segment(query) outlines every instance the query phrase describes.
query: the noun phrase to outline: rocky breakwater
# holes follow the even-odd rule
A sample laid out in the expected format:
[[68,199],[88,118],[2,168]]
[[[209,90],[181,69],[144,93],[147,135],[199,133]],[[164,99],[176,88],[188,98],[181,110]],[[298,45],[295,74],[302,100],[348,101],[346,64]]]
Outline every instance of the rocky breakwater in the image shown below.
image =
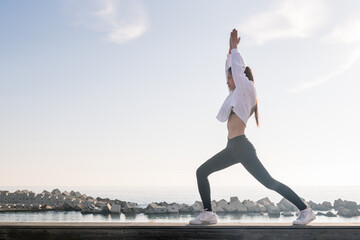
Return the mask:
[[[13,193],[6,191],[0,191],[0,212],[19,211],[79,211],[84,214],[135,214],[139,213],[150,214],[189,214],[203,211],[203,205],[201,201],[196,201],[191,205],[180,203],[153,202],[149,204],[144,208],[139,207],[137,203],[118,200],[119,199],[112,200],[107,198],[93,197],[73,191],[69,192],[65,191],[61,192],[59,189],[55,189],[50,192],[45,190],[41,193],[37,194],[31,191],[25,190],[18,190]],[[224,198],[219,201],[212,200],[212,209],[218,214],[229,214],[233,213],[238,214],[261,215],[268,214],[269,217],[292,216],[299,210],[294,205],[284,198],[280,202],[276,204],[266,197],[257,201],[247,200],[240,201],[237,197],[231,197],[228,203]],[[334,201],[334,205],[330,202],[316,203],[312,201],[305,201],[306,205],[317,211],[317,215],[322,215],[330,217],[334,217],[338,216],[349,217],[360,216],[360,206],[356,202],[338,199]]]

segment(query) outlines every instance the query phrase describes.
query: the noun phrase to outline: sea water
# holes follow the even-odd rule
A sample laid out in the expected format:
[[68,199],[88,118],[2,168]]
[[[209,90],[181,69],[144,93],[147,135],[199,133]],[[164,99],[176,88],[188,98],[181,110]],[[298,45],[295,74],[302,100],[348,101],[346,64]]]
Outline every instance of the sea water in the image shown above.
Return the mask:
[[[127,187],[121,186],[117,187],[111,186],[67,186],[63,187],[49,186],[15,186],[17,187],[3,186],[0,190],[6,190],[12,192],[19,190],[28,190],[36,193],[40,193],[44,190],[51,191],[57,187],[61,191],[78,191],[94,198],[99,197],[103,198],[116,199],[124,201],[135,202],[141,207],[146,207],[150,202],[185,203],[191,205],[196,201],[200,201],[200,197],[196,186],[158,186],[154,187],[148,186]],[[83,214],[79,212],[67,212],[48,211],[44,212],[6,212],[0,213],[0,222],[188,222],[191,218],[196,217],[198,213],[190,214],[156,214],[148,215],[143,213],[135,214],[119,214],[115,215]],[[317,203],[321,203],[324,201],[329,201],[333,204],[334,200],[338,199],[356,201],[359,205],[360,201],[360,186],[290,186],[298,195],[308,201],[312,200]],[[255,201],[268,196],[272,202],[277,203],[281,200],[282,196],[277,193],[262,186],[211,186],[211,199],[218,201],[222,199],[229,201],[231,196],[237,196],[240,201],[247,199]],[[218,221],[239,223],[244,222],[249,223],[262,222],[283,223],[292,222],[296,217],[287,217],[271,218],[266,214],[262,215],[258,214],[251,215],[245,214],[226,214],[218,213]],[[360,222],[360,217],[345,218],[340,216],[334,218],[318,216],[316,222]]]

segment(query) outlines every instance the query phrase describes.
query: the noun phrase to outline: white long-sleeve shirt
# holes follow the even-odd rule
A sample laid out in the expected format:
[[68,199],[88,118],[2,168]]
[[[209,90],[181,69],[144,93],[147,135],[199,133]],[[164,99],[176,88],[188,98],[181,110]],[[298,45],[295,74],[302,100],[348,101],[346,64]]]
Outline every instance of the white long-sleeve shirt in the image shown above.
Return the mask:
[[236,115],[246,124],[252,113],[252,109],[256,104],[256,90],[253,82],[248,79],[244,72],[246,67],[242,57],[236,48],[231,50],[231,54],[228,54],[225,65],[226,78],[228,74],[228,69],[231,67],[235,88],[234,90],[229,90],[229,94],[225,100],[219,112],[216,117],[219,121],[223,122],[227,121],[231,111],[232,106]]

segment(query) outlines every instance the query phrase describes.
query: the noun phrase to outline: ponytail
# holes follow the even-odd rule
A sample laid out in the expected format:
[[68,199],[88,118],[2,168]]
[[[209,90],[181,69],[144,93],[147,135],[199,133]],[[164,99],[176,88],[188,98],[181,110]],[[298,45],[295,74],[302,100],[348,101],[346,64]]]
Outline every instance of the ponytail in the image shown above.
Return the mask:
[[[255,118],[256,122],[256,124],[259,128],[259,121],[258,104],[258,99],[256,99],[256,103],[255,107],[251,110],[254,111]],[[250,81],[254,82],[254,80],[251,68],[247,66],[245,69],[245,74]]]

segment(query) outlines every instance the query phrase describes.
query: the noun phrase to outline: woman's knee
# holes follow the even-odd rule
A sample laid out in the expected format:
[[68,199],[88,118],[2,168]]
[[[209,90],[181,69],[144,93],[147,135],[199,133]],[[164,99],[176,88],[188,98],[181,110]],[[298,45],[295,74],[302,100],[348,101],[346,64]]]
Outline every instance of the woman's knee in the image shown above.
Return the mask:
[[196,170],[196,174],[197,178],[205,178],[209,176],[209,174],[207,170],[202,166],[201,166]]

